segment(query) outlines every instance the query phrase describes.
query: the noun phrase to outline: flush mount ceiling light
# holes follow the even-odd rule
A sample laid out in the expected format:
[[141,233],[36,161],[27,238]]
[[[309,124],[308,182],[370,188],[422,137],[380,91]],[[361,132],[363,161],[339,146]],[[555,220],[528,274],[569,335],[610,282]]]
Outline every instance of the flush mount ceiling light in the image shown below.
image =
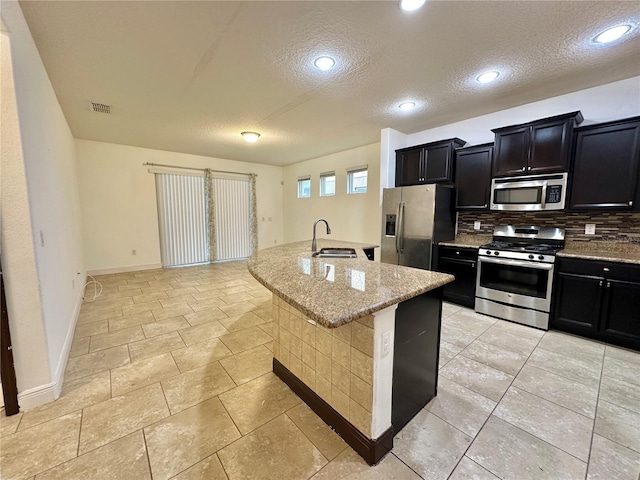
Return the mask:
[[399,110],[400,109],[404,111],[412,110],[417,105],[413,102],[404,102],[398,105]]
[[619,26],[613,27],[606,30],[597,35],[594,39],[594,42],[603,44],[612,42],[620,38],[631,30],[631,25],[621,25]]
[[407,11],[413,11],[418,9],[424,5],[426,1],[427,0],[401,0],[400,2],[400,6],[402,10]]
[[325,71],[329,70],[335,65],[335,61],[333,58],[326,56],[317,57],[313,64],[320,70]]
[[257,142],[260,136],[260,134],[256,132],[248,131],[243,131],[245,132],[241,132],[241,135],[245,141],[249,143],[253,143]]
[[478,76],[476,79],[479,83],[489,83],[497,79],[500,74],[496,71],[489,71]]

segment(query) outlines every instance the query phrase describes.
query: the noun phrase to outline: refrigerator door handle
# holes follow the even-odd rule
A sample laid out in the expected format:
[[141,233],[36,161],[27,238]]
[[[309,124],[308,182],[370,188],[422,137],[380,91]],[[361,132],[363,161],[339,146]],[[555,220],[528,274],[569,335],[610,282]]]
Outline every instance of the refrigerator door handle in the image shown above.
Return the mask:
[[398,253],[402,253],[404,246],[404,202],[400,202],[398,206],[398,223],[396,233],[396,249]]
[[396,222],[395,235],[395,244],[396,254],[400,254],[400,244],[399,246],[400,238],[400,233],[401,211],[401,202],[399,202],[397,206]]

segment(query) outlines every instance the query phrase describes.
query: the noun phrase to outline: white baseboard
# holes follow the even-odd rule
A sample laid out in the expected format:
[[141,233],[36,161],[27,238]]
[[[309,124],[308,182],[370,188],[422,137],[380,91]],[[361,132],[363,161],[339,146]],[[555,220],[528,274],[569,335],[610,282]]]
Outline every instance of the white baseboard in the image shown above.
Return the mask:
[[59,397],[62,389],[64,379],[64,375],[73,341],[76,326],[83,300],[83,290],[81,289],[77,298],[69,327],[66,334],[62,350],[54,373],[53,380],[54,394],[56,400]]
[[74,337],[76,326],[83,300],[82,296],[83,292],[82,289],[78,295],[70,323],[66,334],[65,339],[51,383],[46,384],[18,393],[18,402],[21,411],[33,408],[54,401],[60,396],[64,380],[64,375]]
[[87,275],[103,275],[119,273],[125,273],[137,271],[155,269],[162,268],[162,263],[157,263],[155,264],[136,265],[130,266],[120,267],[103,269],[91,270],[87,271]]
[[18,393],[18,402],[21,411],[27,410],[55,400],[56,399],[54,383],[49,383]]

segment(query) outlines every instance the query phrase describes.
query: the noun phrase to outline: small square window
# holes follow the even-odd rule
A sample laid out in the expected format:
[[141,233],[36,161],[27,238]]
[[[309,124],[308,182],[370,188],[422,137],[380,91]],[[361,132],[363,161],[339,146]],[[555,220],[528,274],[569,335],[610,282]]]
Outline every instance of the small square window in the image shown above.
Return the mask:
[[331,173],[320,174],[320,196],[335,196],[335,172],[329,172]]
[[309,198],[311,195],[311,182],[310,177],[308,177],[304,178],[298,179],[298,198]]
[[368,172],[366,168],[363,169],[355,170],[348,172],[348,187],[347,192],[348,194],[363,193],[367,193],[367,182]]

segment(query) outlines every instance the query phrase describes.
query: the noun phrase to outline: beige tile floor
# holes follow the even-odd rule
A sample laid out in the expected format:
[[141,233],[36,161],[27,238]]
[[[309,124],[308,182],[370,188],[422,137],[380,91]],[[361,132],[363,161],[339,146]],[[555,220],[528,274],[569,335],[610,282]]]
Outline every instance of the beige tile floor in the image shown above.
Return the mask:
[[370,468],[271,372],[271,294],[248,274],[245,261],[211,265],[100,276],[105,291],[95,302],[82,305],[61,396],[57,401],[12,417],[0,416],[0,475],[3,480],[24,479],[179,479],[408,479],[637,479],[640,472],[640,354],[555,332],[544,332],[490,318],[447,303],[444,307],[438,396],[396,436],[394,450],[378,466]]

